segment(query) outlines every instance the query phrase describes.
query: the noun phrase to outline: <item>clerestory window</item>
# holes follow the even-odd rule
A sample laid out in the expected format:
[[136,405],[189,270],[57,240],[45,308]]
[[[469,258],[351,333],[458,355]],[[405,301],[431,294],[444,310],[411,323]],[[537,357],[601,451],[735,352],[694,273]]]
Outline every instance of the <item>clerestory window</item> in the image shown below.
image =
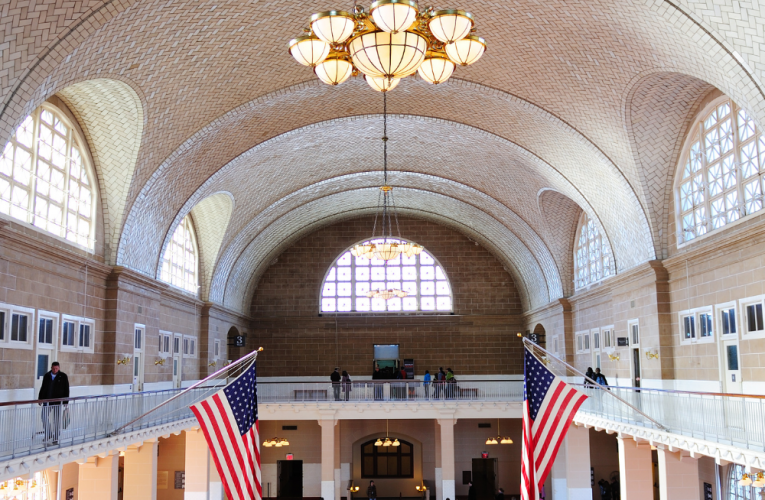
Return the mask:
[[[451,286],[442,266],[426,249],[419,254],[409,257],[403,254],[389,261],[352,256],[350,248],[341,253],[326,273],[321,289],[320,308],[321,312],[451,312],[453,308]],[[388,299],[367,297],[367,292],[388,289],[402,290],[408,294],[405,298],[395,297]],[[405,240],[389,240],[395,242],[404,242]]]
[[60,109],[47,103],[39,107],[22,122],[5,148],[0,159],[0,212],[91,250],[94,248],[94,226],[95,216],[94,195],[95,177],[88,159],[86,142],[74,125]]
[[676,177],[676,192],[678,220],[678,245],[721,228],[746,216],[762,210],[765,176],[765,142],[753,119],[749,114],[726,97],[721,97],[708,105],[690,129]]
[[198,259],[198,250],[196,237],[191,218],[187,215],[177,227],[163,255],[160,279],[172,285],[197,295]]
[[607,240],[603,238],[596,224],[584,211],[581,216],[577,230],[576,248],[574,252],[575,276],[575,288],[578,289],[597,282],[614,274],[612,253]]

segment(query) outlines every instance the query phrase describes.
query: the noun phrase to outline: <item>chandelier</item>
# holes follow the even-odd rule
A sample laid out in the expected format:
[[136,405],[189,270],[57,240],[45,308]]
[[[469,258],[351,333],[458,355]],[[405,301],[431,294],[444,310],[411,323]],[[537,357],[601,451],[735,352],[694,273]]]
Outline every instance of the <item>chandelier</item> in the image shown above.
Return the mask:
[[466,66],[479,60],[486,50],[485,40],[474,34],[475,26],[473,14],[460,10],[435,10],[430,7],[420,11],[416,0],[378,0],[370,5],[369,13],[354,3],[353,13],[335,10],[313,14],[305,35],[289,41],[289,51],[296,61],[313,69],[317,77],[326,84],[337,85],[344,82],[352,75],[363,74],[366,82],[376,91],[385,92],[396,87],[402,78],[418,73],[424,80],[432,84],[439,84],[449,79],[457,65]]
[[505,436],[501,436],[499,427],[500,423],[498,418],[498,437],[489,437],[485,442],[486,445],[507,444],[514,444],[511,438]]
[[392,441],[388,436],[388,421],[386,418],[386,436],[384,440],[378,438],[374,444],[374,446],[391,447],[397,447],[401,444],[397,438],[395,438]]
[[263,447],[281,447],[288,446],[290,444],[286,438],[281,438],[275,437],[270,439],[266,439],[263,443]]

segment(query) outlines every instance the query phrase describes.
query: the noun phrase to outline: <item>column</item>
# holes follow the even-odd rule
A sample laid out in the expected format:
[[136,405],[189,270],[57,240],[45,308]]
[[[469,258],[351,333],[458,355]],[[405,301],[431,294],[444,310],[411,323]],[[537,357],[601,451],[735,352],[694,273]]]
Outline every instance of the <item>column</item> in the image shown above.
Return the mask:
[[456,418],[439,418],[438,422],[440,426],[441,484],[437,484],[441,490],[440,498],[444,500],[448,499],[452,500],[456,500],[455,491],[455,460],[454,437],[454,426],[457,420]]
[[435,496],[431,492],[431,497],[437,500],[444,500],[442,488],[442,470],[441,447],[441,435],[440,437],[441,428],[437,420],[436,422],[434,436],[435,469],[434,473],[435,483]]
[[621,500],[641,500],[653,498],[653,478],[651,449],[650,444],[644,441],[637,442],[629,436],[617,436],[619,459]]
[[208,446],[203,433],[200,428],[195,428],[185,431],[185,481],[184,500],[208,500],[210,462],[211,462]]
[[344,486],[341,480],[341,457],[340,448],[341,444],[340,439],[340,428],[338,423],[335,433],[334,431],[334,474],[333,476],[335,493],[334,500],[340,500],[343,493],[343,488]]
[[156,439],[152,439],[143,442],[140,446],[129,446],[125,453],[124,462],[124,489],[123,500],[157,500],[157,447],[158,443]]
[[[209,462],[209,477],[210,491],[209,500],[224,500],[224,488],[220,476],[213,460],[210,457]],[[265,496],[267,492],[263,491],[263,495]],[[209,455],[209,449],[208,452]]]
[[564,440],[561,445],[551,470],[552,498],[557,499],[580,500],[592,500],[589,429],[585,427],[579,427],[572,424],[569,429]]
[[701,482],[699,476],[698,460],[690,457],[687,452],[671,452],[661,448],[657,449],[658,459],[660,500],[698,500],[701,496]]
[[85,463],[79,463],[78,482],[78,498],[81,500],[117,500],[118,497],[119,455],[111,455],[104,458],[100,457],[89,457]]
[[321,442],[321,497],[325,500],[330,500],[335,498],[335,435],[335,421],[334,417],[332,418],[319,420],[322,435]]

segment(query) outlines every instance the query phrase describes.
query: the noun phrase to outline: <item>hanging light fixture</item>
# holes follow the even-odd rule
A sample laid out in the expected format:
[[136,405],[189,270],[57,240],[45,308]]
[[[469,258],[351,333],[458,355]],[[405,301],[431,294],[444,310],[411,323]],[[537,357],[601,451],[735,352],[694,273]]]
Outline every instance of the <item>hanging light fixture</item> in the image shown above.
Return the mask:
[[[437,84],[447,80],[452,74],[457,64],[464,66],[475,63],[487,49],[482,38],[470,34],[476,30],[473,14],[460,10],[436,10],[429,8],[420,12],[416,0],[378,0],[370,5],[369,13],[362,7],[355,4],[352,13],[336,10],[317,13],[311,16],[307,35],[292,39],[289,44],[290,52],[299,63],[314,68],[317,76],[325,83],[336,86],[352,75],[364,74],[372,89],[383,92],[393,89],[401,79],[420,71],[420,76],[428,82]],[[386,79],[386,84],[374,79]],[[330,64],[322,66],[326,58]]]
[[498,418],[498,425],[497,423],[498,432],[498,436],[494,437],[489,437],[485,442],[486,445],[507,444],[513,444],[513,440],[511,438],[501,435],[500,428],[500,422]]
[[[275,448],[285,447],[290,445],[289,441],[285,438],[273,437],[275,438],[267,439],[263,442],[263,447],[277,447]],[[276,423],[277,430],[278,428],[278,420]]]
[[752,486],[756,488],[761,488],[765,487],[765,474],[762,472],[758,472],[755,480],[753,481]]
[[[388,262],[397,258],[403,254],[409,257],[420,254],[423,246],[401,240],[392,186],[388,185],[387,172],[387,93],[383,92],[384,103],[383,124],[383,185],[380,189],[378,196],[378,204],[372,234],[370,241],[356,245],[350,250],[354,257],[384,260],[387,267]],[[387,301],[395,297],[404,298],[409,294],[397,288],[371,290],[365,294],[370,298],[379,298]],[[381,224],[381,235],[377,235],[378,220]],[[393,224],[395,220],[397,236],[393,236]]]
[[380,437],[375,441],[374,446],[379,447],[379,446],[386,447],[397,447],[401,444],[397,438],[395,438],[392,440],[388,437],[389,433],[388,432],[388,421],[386,418],[386,436],[383,441]]

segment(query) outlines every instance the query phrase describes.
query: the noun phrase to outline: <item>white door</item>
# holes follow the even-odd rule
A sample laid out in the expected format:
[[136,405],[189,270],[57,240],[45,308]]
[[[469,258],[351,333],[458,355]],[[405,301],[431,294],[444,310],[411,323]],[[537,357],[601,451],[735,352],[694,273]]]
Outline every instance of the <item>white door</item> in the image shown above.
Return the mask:
[[180,354],[173,354],[173,388],[181,388],[182,368],[182,358]]
[[601,368],[601,346],[600,344],[601,340],[599,331],[596,330],[591,332],[591,336],[592,338],[591,342],[592,356],[592,366],[593,370],[596,368]]
[[133,365],[133,392],[138,392],[143,390],[144,376],[144,349],[143,349],[145,340],[143,327],[136,326],[134,330],[134,342]]
[[42,384],[43,376],[50,370],[52,361],[56,361],[55,351],[56,335],[56,321],[52,318],[40,317],[38,320],[38,328],[36,334],[36,354],[35,358],[36,364],[35,370],[34,397],[36,399]]
[[724,376],[724,388],[725,392],[738,394],[742,393],[742,387],[739,352],[739,345],[737,339],[722,340],[723,355],[722,359]]

